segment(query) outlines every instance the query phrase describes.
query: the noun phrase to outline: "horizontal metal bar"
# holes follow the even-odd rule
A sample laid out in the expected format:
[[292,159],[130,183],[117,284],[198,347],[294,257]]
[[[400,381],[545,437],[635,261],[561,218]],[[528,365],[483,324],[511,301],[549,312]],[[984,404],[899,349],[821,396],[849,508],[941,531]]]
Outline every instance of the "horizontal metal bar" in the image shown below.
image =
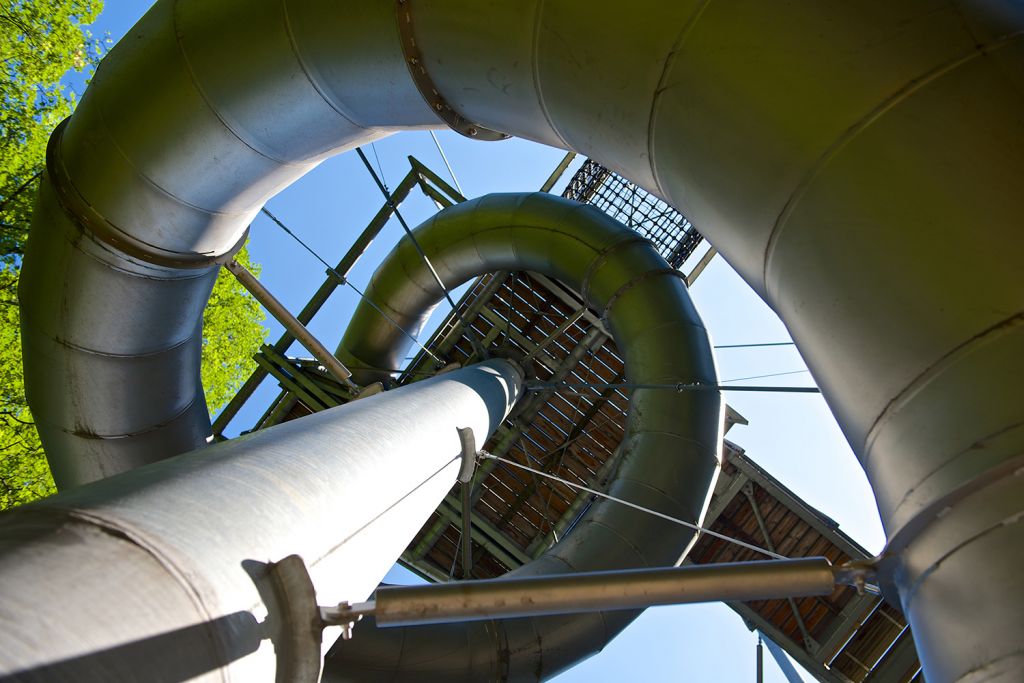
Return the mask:
[[[258,365],[278,381],[281,387],[292,394],[305,404],[309,409],[315,412],[326,409],[327,405],[323,404],[294,379],[288,372],[273,362],[265,354],[255,354],[254,359]],[[281,415],[282,418],[287,411]]]
[[566,575],[458,582],[420,586],[380,587],[373,601],[320,609],[326,623],[349,623],[364,615],[372,614],[378,626],[387,627],[623,609],[638,609],[656,605],[683,604],[727,600],[757,600],[830,594],[836,586],[836,574],[826,558],[802,558],[786,560],[570,574]]
[[619,389],[624,390],[647,389],[660,389],[673,390],[681,393],[685,391],[724,391],[747,392],[790,393],[820,393],[820,389],[815,387],[763,386],[737,386],[722,384],[687,384],[683,383],[671,384],[625,383],[535,383],[527,386],[526,390],[531,392],[552,391],[563,393],[574,393],[594,389]]

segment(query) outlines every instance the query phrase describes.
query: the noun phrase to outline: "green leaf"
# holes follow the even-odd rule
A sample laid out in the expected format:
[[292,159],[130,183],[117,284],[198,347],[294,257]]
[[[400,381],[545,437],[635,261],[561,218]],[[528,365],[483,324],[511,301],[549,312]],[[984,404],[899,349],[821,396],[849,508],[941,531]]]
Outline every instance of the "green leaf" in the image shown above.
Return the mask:
[[[84,28],[102,11],[102,0],[8,0],[0,6],[0,140],[0,511],[53,493],[55,489],[25,395],[21,353],[17,282],[38,184],[37,179],[44,166],[47,140],[54,127],[71,113],[77,98],[60,80],[71,70],[92,73],[109,40],[95,38]],[[262,310],[226,272],[221,272],[204,315],[202,372],[204,388],[211,412],[215,412],[227,402],[255,366],[252,356],[265,339]],[[237,258],[249,268],[254,269],[244,248]]]

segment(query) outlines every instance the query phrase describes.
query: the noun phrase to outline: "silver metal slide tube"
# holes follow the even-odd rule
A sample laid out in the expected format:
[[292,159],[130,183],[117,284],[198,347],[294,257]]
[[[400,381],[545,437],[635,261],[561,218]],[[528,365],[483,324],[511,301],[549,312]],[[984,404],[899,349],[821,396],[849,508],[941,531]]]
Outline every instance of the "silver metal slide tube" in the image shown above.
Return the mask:
[[126,680],[183,681],[202,676],[202,680],[272,681],[291,666],[286,649],[269,637],[283,626],[288,601],[274,598],[266,564],[296,553],[306,561],[319,602],[363,601],[455,483],[461,464],[461,443],[456,428],[471,428],[481,441],[500,424],[520,393],[521,377],[514,364],[493,360],[196,451],[63,493],[4,515],[0,528],[0,601],[5,623],[18,626],[0,638],[0,679],[97,681]]
[[565,2],[478,3],[473,0],[411,0],[407,5],[423,64],[437,88],[464,117],[492,128],[575,150],[602,162],[677,206],[782,318],[869,478],[889,541],[889,575],[898,590],[929,682],[1020,679],[1024,666],[1024,584],[1016,579],[1024,554],[1024,466],[1024,415],[1019,382],[1024,375],[1024,262],[1020,216],[1024,211],[1024,61],[1024,4],[1010,0],[870,0],[854,3],[648,0],[622,8]]
[[831,565],[826,558],[802,558],[727,564],[581,573],[562,576],[544,576],[459,582],[418,586],[380,586],[370,602],[353,605],[353,613],[370,612],[377,627],[391,627],[538,616],[620,609],[642,609],[650,606],[718,601],[744,601],[827,595],[835,590],[837,581]]
[[[96,480],[205,445],[212,433],[200,379],[201,315],[221,263],[229,261],[262,203],[329,156],[396,130],[439,124],[411,82],[399,44],[392,5],[386,2],[335,3],[329,0],[249,1],[164,0],[156,3],[102,63],[72,117],[53,134],[20,284],[26,391],[59,490]],[[367,96],[379,88],[387,91],[388,97]],[[333,14],[343,25],[323,21]]]
[[[639,0],[627,11],[606,3],[408,0],[400,5],[405,37],[415,38],[417,67],[463,120],[590,155],[677,205],[782,317],[869,477],[890,542],[892,571],[930,682],[1018,678],[1024,662],[1018,633],[1024,632],[1024,585],[1016,579],[1024,550],[1024,478],[1024,430],[1018,378],[1024,375],[1024,260],[1019,258],[1024,178],[1024,6],[1014,0],[865,0],[857,3]],[[66,488],[203,445],[210,429],[198,382],[199,314],[212,284],[213,263],[229,254],[262,202],[329,155],[399,129],[439,124],[409,76],[394,3],[389,0],[161,0],[106,58],[71,121],[53,139],[21,282],[26,388],[59,486]]]
[[[679,272],[672,270],[649,242],[595,208],[542,193],[489,195],[446,209],[416,228],[412,235],[444,282],[452,287],[485,272],[523,270],[541,272],[580,292],[586,304],[602,315],[625,361],[627,380],[635,383],[718,384],[710,341]],[[448,628],[376,631],[362,624],[356,641],[339,643],[325,662],[324,681],[414,680],[424,677],[436,679],[513,680],[549,677],[598,651],[639,614],[636,610],[452,625]],[[642,389],[633,391],[619,468],[608,487],[609,494],[694,524],[700,524],[720,463],[724,403],[719,391],[683,392]],[[410,340],[376,311],[382,309],[405,330],[419,331],[444,295],[412,239],[402,239],[375,272],[337,350],[362,383],[385,379],[388,373],[367,368],[394,368],[410,347]],[[692,530],[607,501],[599,501],[575,525],[572,533],[536,560],[508,574],[509,579],[579,572],[676,565],[694,538]],[[366,653],[384,650],[395,658],[388,664],[367,660]],[[461,646],[468,642],[481,644],[468,660]]]

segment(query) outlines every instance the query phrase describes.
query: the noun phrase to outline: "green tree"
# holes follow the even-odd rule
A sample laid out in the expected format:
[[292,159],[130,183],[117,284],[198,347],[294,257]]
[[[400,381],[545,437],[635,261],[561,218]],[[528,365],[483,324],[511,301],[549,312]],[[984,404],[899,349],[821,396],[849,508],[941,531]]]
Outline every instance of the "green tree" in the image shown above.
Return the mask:
[[[107,41],[95,38],[84,28],[96,19],[103,6],[102,0],[0,0],[0,99],[0,311],[0,511],[54,492],[54,485],[25,397],[20,342],[19,313],[16,288],[38,180],[44,167],[46,143],[53,128],[74,109],[75,94],[61,81],[69,71],[91,72],[101,57]],[[262,310],[225,270],[219,276],[204,316],[203,380],[208,404],[214,412],[226,403],[255,366],[251,357],[265,338]],[[237,258],[250,268],[254,268],[244,248]]]
[[60,81],[68,71],[89,71],[98,61],[105,42],[94,38],[84,27],[94,21],[102,8],[102,0],[7,0],[0,5],[0,55],[3,61],[3,72],[0,76],[0,161],[0,257],[5,265],[15,264],[20,256],[27,232],[34,192],[30,190],[42,169],[47,139],[55,125],[71,113],[76,95]]
[[[253,355],[265,341],[266,329],[260,324],[264,317],[263,309],[225,268],[221,270],[204,313],[202,373],[205,394],[210,413],[215,414],[229,401],[256,367]],[[243,247],[235,256],[235,260],[257,275],[261,272],[259,266],[250,261],[247,247]]]
[[102,0],[8,0],[0,5],[0,51],[3,67],[0,77],[0,256],[0,510],[46,495],[54,490],[52,479],[25,399],[21,359],[19,313],[16,290],[21,258],[30,222],[37,181],[44,164],[46,143],[54,125],[70,114],[75,102],[75,94],[60,82],[68,70],[88,71],[97,63],[104,43],[92,37],[83,27],[94,20],[102,8]]

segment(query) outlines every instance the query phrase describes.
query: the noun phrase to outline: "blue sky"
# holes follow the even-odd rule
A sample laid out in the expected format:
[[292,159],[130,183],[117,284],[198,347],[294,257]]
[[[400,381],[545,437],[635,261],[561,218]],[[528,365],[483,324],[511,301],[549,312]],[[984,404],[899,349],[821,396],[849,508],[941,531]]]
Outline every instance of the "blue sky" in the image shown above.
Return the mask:
[[[727,396],[731,405],[750,420],[750,426],[734,428],[729,437],[779,480],[840,524],[842,529],[870,551],[880,551],[884,539],[871,494],[862,472],[820,395],[736,393]],[[718,604],[650,609],[602,653],[558,678],[559,683],[634,680],[754,681],[755,638],[731,610]],[[381,204],[381,196],[354,152],[331,159],[271,200],[267,206],[330,263],[336,263]],[[494,192],[537,190],[564,152],[519,140],[491,143],[474,142],[444,130],[437,134],[468,197]],[[716,258],[691,291],[716,344],[788,341],[789,336],[781,322],[720,257]],[[299,310],[323,279],[323,267],[263,216],[252,225],[250,245],[253,258],[262,264],[262,280],[291,310]],[[375,162],[374,150],[390,187],[408,171],[406,155],[412,154],[445,177],[445,168],[427,132],[394,135],[365,150]],[[724,350],[719,353],[720,376],[725,380],[806,368],[794,347]],[[341,288],[310,327],[328,347],[333,348],[346,326],[356,301],[354,292]],[[151,4],[148,0],[109,0],[93,31],[96,36],[106,33],[116,42]],[[393,220],[352,271],[352,281],[361,287],[402,232]],[[401,210],[410,225],[417,225],[435,209],[416,191]],[[796,386],[812,384],[810,374],[802,373],[757,381]],[[768,659],[766,681],[784,682],[782,674]],[[261,410],[255,407],[233,424],[244,429]],[[255,401],[267,400],[276,390],[267,382]],[[272,340],[282,331],[274,321],[267,322]],[[840,489],[827,482],[844,482]],[[292,353],[307,355],[296,347]]]

